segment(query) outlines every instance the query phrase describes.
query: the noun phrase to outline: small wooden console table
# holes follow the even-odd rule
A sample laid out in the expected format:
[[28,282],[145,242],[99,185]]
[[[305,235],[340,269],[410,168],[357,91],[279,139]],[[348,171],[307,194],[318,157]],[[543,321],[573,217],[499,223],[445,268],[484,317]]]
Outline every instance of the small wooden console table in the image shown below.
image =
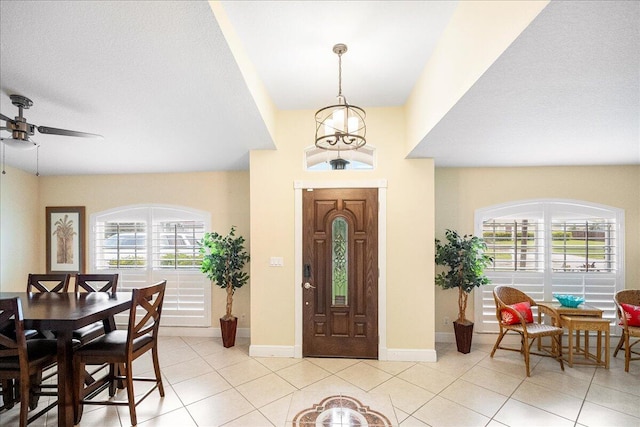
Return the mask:
[[[553,309],[558,313],[559,318],[553,320],[555,324],[568,329],[568,348],[566,360],[571,368],[575,364],[592,364],[609,368],[609,357],[610,331],[609,320],[602,318],[603,312],[602,310],[586,304],[582,304],[577,307],[565,307],[554,301],[537,303]],[[597,350],[595,355],[590,353],[589,348],[589,331],[597,331]],[[604,360],[602,360],[602,331],[605,335]],[[574,360],[574,355],[583,354],[586,361],[578,361]],[[580,339],[581,331],[585,331],[584,348],[581,347]],[[574,344],[574,331],[575,333],[575,347]]]
[[[585,316],[573,316],[561,315],[561,324],[568,329],[568,363],[571,368],[574,363],[579,364],[592,364],[609,368],[610,354],[609,348],[610,342],[610,320],[599,317]],[[597,349],[595,355],[590,353],[589,346],[589,331],[597,331]],[[580,349],[580,331],[585,331],[584,344],[584,348]],[[584,354],[584,361],[574,360],[574,354],[580,354]],[[602,335],[603,331],[605,335],[604,346],[604,361],[602,358],[603,347],[602,346]],[[575,330],[577,338],[577,344],[574,352],[573,340]]]

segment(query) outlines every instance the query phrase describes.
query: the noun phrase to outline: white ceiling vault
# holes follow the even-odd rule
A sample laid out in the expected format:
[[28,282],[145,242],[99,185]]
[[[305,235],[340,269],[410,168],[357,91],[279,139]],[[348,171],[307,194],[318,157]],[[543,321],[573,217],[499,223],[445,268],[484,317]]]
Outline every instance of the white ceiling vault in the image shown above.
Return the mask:
[[[105,135],[104,141],[37,134],[32,138],[40,144],[40,174],[45,175],[174,172],[248,169],[249,150],[275,147],[207,1],[1,1],[0,6],[0,112],[12,118],[18,113],[8,94],[19,94],[31,98],[35,104],[24,114],[30,123]],[[640,164],[640,1],[559,1],[550,3],[411,153],[410,157],[434,157],[437,166],[508,166]],[[223,1],[225,11],[266,89],[279,109],[317,109],[334,101],[337,93],[337,58],[330,49],[336,43],[345,42],[350,48],[343,58],[343,92],[351,103],[365,108],[403,105],[458,3],[453,1]],[[6,164],[35,172],[35,152],[6,148]]]

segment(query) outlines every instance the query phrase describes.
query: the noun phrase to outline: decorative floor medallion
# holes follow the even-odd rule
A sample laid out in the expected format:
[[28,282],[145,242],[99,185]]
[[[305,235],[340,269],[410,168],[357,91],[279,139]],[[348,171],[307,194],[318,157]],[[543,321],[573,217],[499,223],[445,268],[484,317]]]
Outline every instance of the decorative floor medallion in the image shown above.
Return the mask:
[[388,418],[379,412],[372,410],[353,397],[343,396],[331,396],[324,399],[318,404],[314,404],[311,408],[303,410],[296,415],[293,420],[293,427],[387,427],[391,427],[392,425]]

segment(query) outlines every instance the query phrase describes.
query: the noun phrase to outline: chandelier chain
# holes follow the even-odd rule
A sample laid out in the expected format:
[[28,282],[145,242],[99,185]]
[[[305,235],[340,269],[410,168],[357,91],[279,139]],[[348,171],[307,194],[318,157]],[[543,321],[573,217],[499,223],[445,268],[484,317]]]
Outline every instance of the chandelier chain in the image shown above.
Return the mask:
[[342,53],[340,53],[338,54],[339,60],[339,91],[338,96],[341,97],[342,95],[342,84],[341,86],[342,80],[341,72],[342,70],[341,63],[341,59]]

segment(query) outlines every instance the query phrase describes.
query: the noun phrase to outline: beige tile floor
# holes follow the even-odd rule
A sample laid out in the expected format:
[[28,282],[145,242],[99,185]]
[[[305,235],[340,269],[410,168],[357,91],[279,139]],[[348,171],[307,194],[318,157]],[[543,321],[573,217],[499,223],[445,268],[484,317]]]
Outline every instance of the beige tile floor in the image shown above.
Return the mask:
[[[456,351],[454,344],[437,343],[438,363],[387,362],[344,359],[319,359],[253,358],[248,355],[248,340],[239,339],[235,348],[224,349],[219,338],[161,337],[160,356],[166,394],[162,400],[154,393],[138,407],[139,426],[237,426],[241,427],[290,426],[298,413],[329,396],[347,395],[387,417],[394,426],[614,426],[640,426],[640,362],[632,362],[631,372],[625,373],[622,353],[612,359],[610,369],[579,366],[561,371],[558,363],[552,359],[533,357],[531,377],[525,378],[523,361],[518,353],[498,351],[493,359],[488,356],[492,346],[475,344],[471,353],[464,355]],[[120,427],[130,425],[127,407],[86,406],[80,426]],[[17,426],[17,408],[0,413],[0,426]],[[55,409],[34,422],[31,426],[56,426],[57,420]],[[150,359],[145,356],[135,363],[136,374],[143,374],[151,369]],[[142,384],[135,393],[145,392]]]

